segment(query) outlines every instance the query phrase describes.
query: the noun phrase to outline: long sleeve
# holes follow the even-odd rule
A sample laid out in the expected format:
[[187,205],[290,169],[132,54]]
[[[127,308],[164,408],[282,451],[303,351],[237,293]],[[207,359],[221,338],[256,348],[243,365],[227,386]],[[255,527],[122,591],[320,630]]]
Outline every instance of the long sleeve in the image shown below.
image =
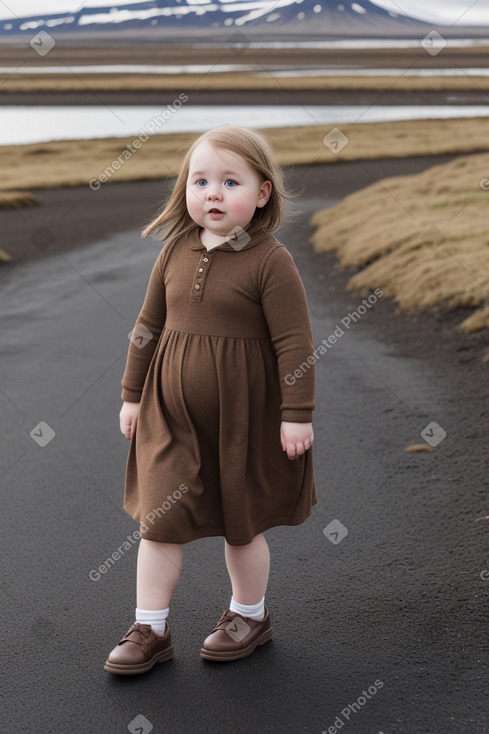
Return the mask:
[[166,254],[164,249],[156,261],[151,274],[144,302],[136,323],[130,343],[124,374],[122,380],[122,400],[130,402],[139,402],[148,370],[166,319],[166,295],[162,269]]
[[315,359],[309,314],[306,296],[300,276],[291,255],[285,247],[279,246],[270,253],[261,272],[261,292],[262,306],[268,326],[275,353],[277,358],[282,400],[281,407],[283,421],[311,423],[314,406],[314,369]]

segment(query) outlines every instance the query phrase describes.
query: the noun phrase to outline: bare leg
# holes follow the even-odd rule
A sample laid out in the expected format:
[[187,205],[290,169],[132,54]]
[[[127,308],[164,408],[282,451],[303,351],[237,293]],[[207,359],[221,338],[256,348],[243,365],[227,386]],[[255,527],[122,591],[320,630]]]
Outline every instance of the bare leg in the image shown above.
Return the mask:
[[182,564],[183,546],[179,544],[162,543],[141,539],[138,552],[137,571],[137,608],[147,610],[160,610],[169,607],[172,594],[177,584]]
[[265,594],[268,581],[270,562],[270,557],[268,545],[263,534],[258,534],[249,545],[233,546],[225,542],[225,559],[232,585],[233,599],[238,603],[245,605],[251,605],[258,604]]

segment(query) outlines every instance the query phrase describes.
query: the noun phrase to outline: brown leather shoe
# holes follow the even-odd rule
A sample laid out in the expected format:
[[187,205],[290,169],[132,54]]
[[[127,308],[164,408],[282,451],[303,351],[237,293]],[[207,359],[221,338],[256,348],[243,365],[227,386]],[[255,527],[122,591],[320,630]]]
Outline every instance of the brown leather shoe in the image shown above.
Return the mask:
[[257,621],[246,617],[242,617],[238,614],[229,610],[226,610],[213,631],[206,639],[200,652],[201,657],[209,660],[220,661],[231,661],[243,658],[253,653],[257,646],[263,644],[271,639],[272,631],[268,609],[265,605],[265,615],[263,621]]
[[104,670],[114,673],[127,675],[148,672],[156,663],[165,661],[173,658],[174,654],[168,622],[163,636],[158,636],[152,629],[150,625],[135,623],[111,652],[104,666]]

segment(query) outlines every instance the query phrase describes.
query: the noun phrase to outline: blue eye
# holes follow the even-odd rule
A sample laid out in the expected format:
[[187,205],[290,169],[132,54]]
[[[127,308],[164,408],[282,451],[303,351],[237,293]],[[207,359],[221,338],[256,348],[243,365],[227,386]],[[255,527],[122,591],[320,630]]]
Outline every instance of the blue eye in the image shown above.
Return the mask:
[[197,180],[197,186],[203,187],[203,186],[207,185],[207,180],[203,178]]
[[237,186],[238,185],[236,181],[229,179],[225,181],[225,186],[229,188],[233,188]]

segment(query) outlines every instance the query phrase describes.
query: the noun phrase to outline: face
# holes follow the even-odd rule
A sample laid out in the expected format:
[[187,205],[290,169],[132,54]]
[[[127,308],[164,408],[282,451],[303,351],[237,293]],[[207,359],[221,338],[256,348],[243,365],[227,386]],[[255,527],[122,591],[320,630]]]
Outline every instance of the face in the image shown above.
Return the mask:
[[253,218],[256,208],[264,207],[270,196],[272,186],[270,181],[263,181],[257,172],[253,170],[242,157],[228,150],[216,148],[205,140],[196,147],[191,157],[186,193],[187,208],[192,219],[199,225],[214,235],[225,236],[232,232],[236,232],[236,227],[245,228]]

